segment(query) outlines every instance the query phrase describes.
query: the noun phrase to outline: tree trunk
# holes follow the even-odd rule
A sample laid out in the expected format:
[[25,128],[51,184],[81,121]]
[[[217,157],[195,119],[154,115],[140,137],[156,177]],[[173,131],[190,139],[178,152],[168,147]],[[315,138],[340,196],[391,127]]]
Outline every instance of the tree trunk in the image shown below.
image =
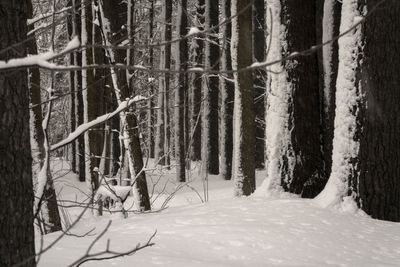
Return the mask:
[[[364,62],[361,69],[361,77],[362,81],[361,90],[366,102],[365,107],[362,112],[363,117],[362,132],[360,146],[360,182],[359,186],[362,209],[374,218],[400,222],[400,171],[399,167],[400,149],[400,138],[399,134],[400,124],[400,119],[398,115],[400,111],[400,78],[399,74],[400,62],[399,52],[400,36],[399,30],[400,26],[400,1],[384,1],[365,22],[364,54]],[[380,1],[366,1],[367,10],[371,11]]]
[[[338,75],[336,85],[336,94],[335,98],[336,102],[332,159],[332,171],[327,184],[322,192],[318,195],[317,200],[322,206],[340,206],[345,202],[346,206],[351,205],[355,207],[359,199],[357,182],[360,177],[360,160],[359,156],[361,129],[361,112],[362,106],[361,85],[360,81],[361,77],[360,72],[363,59],[362,38],[363,36],[361,27],[359,27],[339,39],[339,60]],[[340,32],[344,32],[354,25],[354,18],[363,15],[363,7],[358,0],[349,0],[343,2],[342,11],[342,18],[340,28]]]
[[[26,70],[15,70],[10,72],[6,71],[0,71],[0,112],[1,116],[0,131],[0,150],[3,154],[0,158],[0,206],[1,219],[0,226],[0,266],[11,266],[27,260],[22,266],[35,266],[35,251],[33,221],[33,196],[32,173],[31,165],[32,163],[29,128],[29,107],[28,74]],[[0,1],[0,49],[4,49],[27,39],[28,1]],[[22,43],[5,52],[0,54],[0,60],[4,61],[14,58],[26,56],[26,43]]]
[[[221,78],[221,150],[221,175],[226,180],[230,180],[232,176],[232,166],[233,144],[233,118],[234,96],[235,87],[233,81],[232,83],[233,75],[231,74],[222,74],[224,78]],[[232,26],[229,24],[224,24],[222,31],[224,35],[223,48],[221,60],[221,70],[232,70],[231,47]],[[224,0],[222,3],[222,19],[228,19],[231,17],[231,0]]]
[[[219,108],[218,102],[219,98],[219,79],[217,75],[213,74],[206,74],[203,83],[204,104],[202,125],[203,129],[202,156],[203,164],[206,172],[214,175],[219,174],[219,124],[218,120]],[[209,32],[207,36],[208,41],[205,44],[205,68],[215,70],[219,70],[219,50],[217,33],[218,35],[218,29],[209,30],[218,25],[219,17],[219,1],[211,0],[206,0],[205,7],[205,30]]]
[[[254,78],[254,92],[255,114],[255,120],[256,124],[255,133],[256,138],[255,143],[255,160],[256,168],[261,169],[265,167],[265,96],[266,79],[267,75],[266,70],[262,68],[255,71]],[[255,0],[253,6],[253,47],[254,59],[258,62],[263,62],[265,59],[266,46],[265,31],[265,11],[264,0]]]
[[[244,71],[234,74],[235,82],[235,97],[234,118],[235,122],[234,139],[234,169],[233,176],[235,184],[235,196],[249,195],[255,191],[255,121],[253,83],[252,71]],[[232,6],[231,13],[235,15],[239,12],[243,12],[232,23],[232,65],[234,69],[240,69],[251,65],[253,52],[252,35],[252,9],[248,5],[248,0],[232,0]]]
[[[191,160],[196,161],[201,160],[201,148],[202,144],[201,131],[202,126],[201,121],[201,107],[203,102],[202,99],[202,73],[192,73],[191,76],[191,104],[192,108],[191,113],[191,133],[192,137],[191,144]],[[193,59],[197,67],[203,67],[204,55],[203,57],[204,49],[204,42],[200,38],[196,40],[194,38],[193,40],[191,52]],[[196,6],[196,24],[199,29],[203,31],[204,21],[204,12],[205,0],[198,0]]]
[[[154,98],[153,96],[155,92],[154,87],[154,81],[152,76],[149,76],[150,80],[150,90],[149,95],[152,97],[148,101],[147,121],[148,138],[148,142],[149,158],[155,158],[154,125],[155,120],[154,117]],[[149,14],[150,18],[149,25],[149,43],[151,43],[153,39],[154,31],[154,17],[155,9],[154,4],[155,0],[150,0],[150,7]],[[150,68],[154,68],[154,50],[151,45],[149,48],[149,56],[148,63]]]
[[[320,132],[318,66],[317,56],[313,54],[306,57],[301,57],[272,65],[270,76],[271,86],[268,93],[267,104],[268,109],[266,113],[267,165],[268,177],[262,186],[265,191],[283,190],[306,197],[313,197],[322,190],[325,180],[320,178],[322,166],[322,156],[320,150]],[[268,61],[278,60],[294,52],[302,51],[315,45],[316,40],[315,21],[316,5],[315,1],[306,1],[300,5],[294,0],[268,0],[272,11],[272,33],[271,48],[267,48],[269,52]]]
[[[324,163],[324,177],[328,178],[331,172],[332,166],[332,147],[334,127],[335,107],[335,100],[336,82],[338,71],[339,58],[338,57],[338,42],[336,41],[324,46],[322,50],[323,74],[322,90],[320,94],[322,106],[321,105],[322,148]],[[326,42],[339,35],[341,3],[335,0],[325,0],[324,7],[322,29],[323,27],[322,38],[321,42]]]
[[[160,164],[170,165],[170,140],[169,117],[169,102],[170,80],[170,75],[166,73],[159,77],[158,106],[156,137],[156,156]],[[161,47],[160,56],[160,69],[169,69],[171,65],[171,44],[168,43],[172,37],[172,0],[163,0],[162,19],[163,23],[161,35],[161,42],[168,42]]]
[[[185,133],[185,99],[187,95],[188,79],[188,75],[184,71],[187,70],[188,65],[188,46],[187,39],[183,39],[177,43],[177,51],[176,66],[177,70],[183,71],[178,74],[177,85],[175,91],[175,158],[177,162],[177,182],[186,182],[186,175],[185,171],[186,167],[186,142],[185,137],[187,137]],[[188,31],[187,8],[187,0],[181,0],[178,4],[177,27],[181,38],[186,36]]]

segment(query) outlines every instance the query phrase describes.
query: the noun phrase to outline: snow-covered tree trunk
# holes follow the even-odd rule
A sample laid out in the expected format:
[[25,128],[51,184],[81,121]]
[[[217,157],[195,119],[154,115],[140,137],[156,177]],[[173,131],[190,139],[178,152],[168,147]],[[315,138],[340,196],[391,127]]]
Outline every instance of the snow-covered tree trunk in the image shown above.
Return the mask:
[[[226,180],[230,180],[232,176],[233,134],[233,119],[234,97],[234,91],[235,89],[233,81],[233,75],[223,73],[220,80],[221,94],[221,140],[220,138],[221,146],[221,167],[220,165],[221,176]],[[232,28],[231,24],[226,24],[222,27],[221,31],[224,37],[222,43],[221,70],[232,70],[231,47],[231,42]],[[229,19],[231,16],[231,0],[223,0],[221,8],[222,12],[222,19]]]
[[[321,119],[322,125],[322,146],[324,162],[324,176],[328,178],[331,172],[332,160],[332,146],[334,126],[335,104],[335,98],[336,82],[338,70],[338,41],[323,46],[322,51],[323,76],[322,95]],[[326,42],[332,39],[339,34],[340,21],[341,3],[336,0],[325,0],[324,5],[322,28],[322,42]]]
[[[201,148],[202,144],[201,131],[202,126],[201,125],[202,121],[201,120],[202,94],[202,73],[192,73],[190,77],[191,93],[191,119],[190,123],[192,132],[191,134],[192,138],[191,143],[191,152],[190,156],[192,161],[197,161],[201,160]],[[204,41],[199,38],[197,39],[192,39],[191,56],[195,63],[196,67],[203,67],[204,55]],[[204,24],[204,20],[205,0],[197,0],[196,5],[196,26],[202,31]]]
[[[234,192],[236,196],[249,195],[254,192],[255,188],[255,123],[253,83],[252,71],[242,71],[234,74],[235,85],[234,128],[234,162],[233,177],[235,184]],[[252,40],[252,9],[248,5],[248,0],[232,0],[231,7],[231,13],[234,17],[238,12],[243,12],[232,21],[232,37],[231,41],[232,59],[232,65],[233,69],[241,69],[252,64],[253,47]]]
[[[32,161],[31,153],[29,127],[29,92],[26,68],[9,72],[0,71],[0,150],[2,154],[0,158],[0,218],[0,266],[12,266],[27,260],[24,266],[35,267],[35,250],[33,206]],[[0,54],[0,61],[6,61],[13,58],[26,57],[26,42],[28,29],[26,23],[28,16],[28,1],[0,1],[0,50],[6,49],[14,44],[14,48]]]
[[[214,74],[208,74],[204,76],[203,85],[203,91],[204,101],[202,121],[202,149],[203,171],[210,174],[219,174],[219,125],[218,121],[219,107],[218,103],[219,91],[219,77]],[[207,35],[207,40],[205,44],[205,68],[216,70],[219,70],[219,62],[220,58],[219,51],[218,29],[209,30],[218,25],[219,17],[219,1],[211,0],[205,0],[205,30],[210,31]]]
[[[301,57],[272,65],[270,75],[271,86],[268,93],[266,118],[267,158],[267,178],[262,187],[262,193],[267,194],[271,191],[287,191],[293,193],[300,194],[304,197],[312,197],[319,193],[324,185],[324,181],[320,177],[322,165],[320,146],[320,133],[318,70],[317,56],[313,54],[306,57]],[[269,0],[269,6],[272,11],[272,34],[271,46],[268,50],[267,61],[278,60],[294,52],[302,51],[314,46],[316,41],[315,22],[315,2],[307,1],[299,5],[296,1],[276,0]]]
[[[160,76],[159,81],[158,100],[157,102],[158,108],[156,134],[156,156],[161,164],[170,165],[170,144],[169,111],[169,102],[170,80],[170,73],[166,73]],[[161,34],[161,42],[167,42],[165,45],[161,46],[160,57],[160,69],[169,69],[171,65],[171,44],[167,43],[172,39],[172,0],[164,0],[162,7],[162,20],[163,22]]]
[[[175,91],[175,158],[177,162],[177,181],[182,182],[186,182],[186,141],[187,137],[185,133],[185,110],[187,110],[185,104],[186,103],[185,99],[187,95],[188,81],[188,74],[184,72],[188,66],[188,44],[187,39],[183,39],[177,43],[176,69],[182,71],[179,74]],[[178,4],[177,23],[177,28],[181,38],[186,36],[188,31],[187,8],[187,0],[180,0]]]
[[[360,72],[362,67],[363,55],[362,47],[363,35],[361,24],[349,33],[339,39],[339,60],[338,75],[336,85],[336,103],[332,160],[332,171],[330,177],[326,186],[316,199],[322,206],[342,206],[343,203],[345,208],[356,208],[356,202],[359,198],[358,193],[358,183],[360,172],[360,161],[359,156],[361,127],[360,123],[361,117],[360,111],[363,99],[361,93]],[[362,8],[358,0],[343,0],[341,19],[340,32],[344,32],[353,26],[357,21],[356,19],[363,15]]]
[[[254,92],[255,114],[255,120],[256,124],[255,133],[256,138],[255,143],[255,154],[256,168],[264,168],[265,164],[265,104],[266,80],[267,74],[264,68],[254,71]],[[254,59],[258,62],[264,62],[266,50],[265,27],[265,0],[255,0],[252,6],[253,12],[253,49]]]

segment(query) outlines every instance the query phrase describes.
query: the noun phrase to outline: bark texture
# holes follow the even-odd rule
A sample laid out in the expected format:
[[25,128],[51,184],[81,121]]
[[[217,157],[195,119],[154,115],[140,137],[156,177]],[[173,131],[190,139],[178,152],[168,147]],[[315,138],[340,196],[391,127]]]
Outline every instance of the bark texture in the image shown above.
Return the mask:
[[[235,196],[249,195],[254,192],[255,188],[255,121],[253,83],[252,71],[243,71],[235,74],[235,108],[234,113],[235,123],[234,142],[235,146],[234,151],[234,168]],[[253,52],[252,35],[252,9],[248,5],[248,0],[232,0],[232,15],[237,14],[237,12],[242,12],[232,24],[232,28],[233,32],[232,39],[233,68],[240,69],[251,65]]]
[[[212,75],[206,74],[203,84],[204,101],[203,118],[202,124],[203,130],[202,158],[204,166],[209,174],[219,174],[219,120],[218,116],[219,112],[218,98],[219,96],[219,79],[217,75]],[[205,67],[215,70],[219,70],[219,64],[220,56],[217,36],[218,32],[217,26],[219,21],[219,1],[210,0],[206,0],[205,7],[205,30],[209,30],[213,28],[207,36],[208,40],[205,45]]]
[[[366,103],[363,113],[363,132],[360,139],[360,182],[359,186],[362,209],[375,218],[400,222],[400,170],[399,166],[400,148],[400,119],[398,115],[400,111],[400,77],[399,73],[400,65],[400,57],[398,51],[400,43],[400,1],[384,1],[366,21],[364,31],[364,63],[361,69],[362,89]],[[380,1],[375,0],[361,1],[368,10],[372,10]]]
[[[1,155],[0,160],[0,215],[0,266],[10,266],[28,260],[21,266],[36,266],[35,261],[33,218],[33,195],[30,141],[29,126],[29,107],[28,74],[26,70],[18,70],[9,72],[5,71],[0,72],[0,151]],[[0,46],[1,50],[25,40],[27,36],[28,1],[14,0],[0,2]],[[7,60],[26,56],[26,44],[22,43],[7,51],[0,54],[0,60]]]
[[[291,117],[288,125],[291,136],[294,154],[294,163],[292,177],[288,180],[282,183],[284,189],[293,193],[300,194],[304,197],[315,197],[323,188],[326,181],[320,178],[322,164],[320,146],[320,133],[318,67],[317,55],[313,54],[306,57],[299,57],[294,60],[289,60],[284,63],[291,85],[291,98],[289,101],[289,113]],[[316,3],[313,1],[306,1],[300,5],[297,0],[281,0],[282,7],[281,18],[282,24],[286,25],[286,32],[287,46],[284,47],[282,52],[284,56],[296,51],[302,51],[308,49],[316,43],[316,35],[315,26]]]

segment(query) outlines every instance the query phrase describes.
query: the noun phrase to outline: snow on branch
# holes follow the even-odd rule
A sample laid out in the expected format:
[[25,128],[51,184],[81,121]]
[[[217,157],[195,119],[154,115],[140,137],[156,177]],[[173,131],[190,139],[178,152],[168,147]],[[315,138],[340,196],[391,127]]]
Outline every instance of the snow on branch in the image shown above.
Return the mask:
[[133,98],[126,101],[121,102],[117,109],[112,112],[103,115],[87,123],[80,125],[74,132],[70,133],[68,137],[61,141],[55,144],[50,147],[50,151],[53,151],[70,143],[75,140],[81,135],[87,131],[91,128],[95,126],[103,123],[130,107],[133,104],[140,101],[146,100],[148,99],[142,96],[137,96]]
[[43,68],[50,69],[56,69],[57,65],[53,63],[49,62],[51,60],[61,56],[69,53],[80,47],[79,37],[75,36],[66,46],[62,51],[57,53],[53,51],[50,51],[45,53],[34,55],[28,55],[27,57],[11,59],[7,61],[0,61],[0,70],[5,70],[22,67],[39,66]]

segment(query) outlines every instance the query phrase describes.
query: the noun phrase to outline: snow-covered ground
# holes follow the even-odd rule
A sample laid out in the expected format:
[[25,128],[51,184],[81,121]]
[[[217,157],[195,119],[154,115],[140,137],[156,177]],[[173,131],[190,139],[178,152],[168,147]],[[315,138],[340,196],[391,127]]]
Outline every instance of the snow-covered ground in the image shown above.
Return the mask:
[[[95,227],[94,233],[87,237],[66,236],[40,258],[39,266],[67,266],[85,253],[86,249],[111,219],[113,223],[106,234],[93,248],[93,252],[104,250],[108,238],[111,240],[110,249],[123,252],[134,248],[137,243],[145,243],[152,234],[157,231],[153,241],[155,245],[140,251],[133,255],[111,260],[87,262],[84,266],[248,266],[400,266],[400,224],[396,223],[374,220],[362,214],[344,213],[319,207],[314,201],[290,197],[277,199],[256,197],[233,198],[233,183],[214,176],[209,176],[209,201],[203,204],[204,196],[203,184],[200,178],[192,178],[192,182],[178,190],[167,204],[168,208],[159,212],[138,215],[131,212],[126,220],[106,212],[105,216],[97,217],[88,214],[70,231],[75,234],[81,234]],[[58,169],[56,183],[58,191],[62,188],[61,195],[64,200],[82,199],[83,195],[76,187],[84,188],[71,173],[64,175],[62,168],[68,169],[67,165],[57,161]],[[155,209],[160,208],[165,201],[175,190],[176,184],[172,183],[174,175],[171,173],[160,178],[154,190],[153,196]],[[61,234],[55,233],[44,237],[44,246],[49,244]],[[72,219],[78,212],[80,208],[69,208],[68,213]],[[156,171],[151,177],[153,181],[157,181],[159,176]],[[258,173],[259,185],[262,179],[263,173]],[[38,238],[37,249],[41,245]],[[148,188],[153,192],[151,183]]]

